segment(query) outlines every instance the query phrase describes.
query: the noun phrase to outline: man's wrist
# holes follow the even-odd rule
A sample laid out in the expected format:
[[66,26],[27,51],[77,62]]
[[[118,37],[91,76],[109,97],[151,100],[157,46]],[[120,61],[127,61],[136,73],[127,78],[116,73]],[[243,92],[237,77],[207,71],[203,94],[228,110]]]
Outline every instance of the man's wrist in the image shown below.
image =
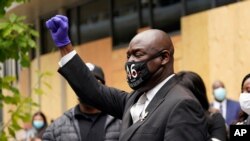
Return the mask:
[[63,46],[59,48],[60,50],[61,55],[62,57],[66,55],[75,49],[73,47],[70,42],[69,44],[68,44],[65,46]]

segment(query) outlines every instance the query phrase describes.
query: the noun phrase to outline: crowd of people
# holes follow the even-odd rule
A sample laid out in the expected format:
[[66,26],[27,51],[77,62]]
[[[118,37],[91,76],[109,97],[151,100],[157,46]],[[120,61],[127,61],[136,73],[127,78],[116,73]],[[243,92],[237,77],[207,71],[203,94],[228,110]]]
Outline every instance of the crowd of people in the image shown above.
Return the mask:
[[59,61],[59,67],[58,71],[68,82],[74,91],[80,102],[74,107],[66,112],[52,123],[48,125],[45,117],[41,112],[34,114],[32,121],[33,128],[28,132],[30,137],[50,141],[72,140],[91,141],[159,141],[170,141],[174,140],[179,141],[227,141],[230,137],[228,136],[230,125],[250,125],[250,73],[243,78],[241,86],[241,92],[238,102],[227,98],[227,91],[223,82],[219,80],[215,81],[212,85],[214,100],[211,104],[208,100],[206,88],[202,78],[198,73],[190,71],[175,72],[173,67],[174,63],[174,47],[168,34],[160,30],[154,29],[150,29],[137,34],[131,41],[127,50],[127,60],[125,63],[125,70],[127,74],[127,83],[134,91],[130,93],[105,85],[104,73],[100,67],[94,64],[84,62],[73,48],[68,33],[68,20],[66,16],[61,15],[57,15],[46,21],[46,26],[50,31],[52,38],[59,50],[62,57]]

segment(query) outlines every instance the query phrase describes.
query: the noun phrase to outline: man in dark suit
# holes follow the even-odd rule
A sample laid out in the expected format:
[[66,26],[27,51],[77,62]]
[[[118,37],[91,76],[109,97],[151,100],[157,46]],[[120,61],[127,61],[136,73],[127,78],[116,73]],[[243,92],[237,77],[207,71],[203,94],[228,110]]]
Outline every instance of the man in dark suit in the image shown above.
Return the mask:
[[218,80],[214,82],[212,86],[213,90],[214,100],[214,102],[212,102],[211,107],[216,109],[220,111],[226,122],[228,126],[233,123],[233,122],[237,120],[239,113],[241,109],[239,103],[239,102],[232,100],[227,98],[227,92],[225,86],[223,82],[219,80]]
[[130,94],[120,90],[102,85],[96,81],[84,63],[73,48],[67,35],[68,29],[68,20],[66,16],[58,15],[46,21],[46,25],[51,32],[52,37],[57,47],[59,47],[62,57],[60,63],[59,73],[64,76],[75,92],[84,102],[110,114],[121,119],[122,119],[122,127],[119,141],[203,141],[207,140],[207,121],[200,105],[191,92],[177,84],[177,79],[174,73],[173,65],[174,63],[174,48],[170,37],[163,31],[154,29],[148,30],[138,34],[130,42],[127,52],[127,61],[125,65],[127,76],[127,81],[129,85],[135,91]]

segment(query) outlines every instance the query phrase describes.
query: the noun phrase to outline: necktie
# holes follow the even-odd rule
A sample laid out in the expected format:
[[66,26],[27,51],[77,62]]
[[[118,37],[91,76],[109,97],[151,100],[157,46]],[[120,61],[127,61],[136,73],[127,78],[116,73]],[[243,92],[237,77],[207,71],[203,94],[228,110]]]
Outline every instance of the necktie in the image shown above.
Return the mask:
[[220,106],[220,112],[223,116],[223,108],[221,103]]
[[133,121],[133,123],[137,122],[140,118],[143,111],[145,107],[145,103],[147,99],[146,95],[144,94],[142,95],[141,95],[137,102],[131,107],[130,111]]

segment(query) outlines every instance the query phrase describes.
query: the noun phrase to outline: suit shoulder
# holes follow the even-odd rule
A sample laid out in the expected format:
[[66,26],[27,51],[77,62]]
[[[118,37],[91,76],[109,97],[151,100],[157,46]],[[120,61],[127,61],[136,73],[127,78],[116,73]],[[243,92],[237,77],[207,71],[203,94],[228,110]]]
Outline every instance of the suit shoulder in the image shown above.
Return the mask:
[[[200,106],[200,104],[196,98],[194,96],[191,91],[180,85],[176,85],[173,89],[171,89],[167,95],[166,94],[165,101],[174,107],[173,108],[173,109],[179,107],[179,108],[184,106],[184,108],[186,104],[187,107],[196,107],[196,108]],[[188,105],[190,106],[187,106]]]
[[231,99],[227,99],[228,104],[239,105],[239,102]]
[[169,95],[170,95],[174,98],[176,98],[180,100],[186,100],[191,99],[189,100],[194,100],[196,101],[194,96],[190,90],[182,86],[177,84],[177,85],[173,87],[169,93]]

